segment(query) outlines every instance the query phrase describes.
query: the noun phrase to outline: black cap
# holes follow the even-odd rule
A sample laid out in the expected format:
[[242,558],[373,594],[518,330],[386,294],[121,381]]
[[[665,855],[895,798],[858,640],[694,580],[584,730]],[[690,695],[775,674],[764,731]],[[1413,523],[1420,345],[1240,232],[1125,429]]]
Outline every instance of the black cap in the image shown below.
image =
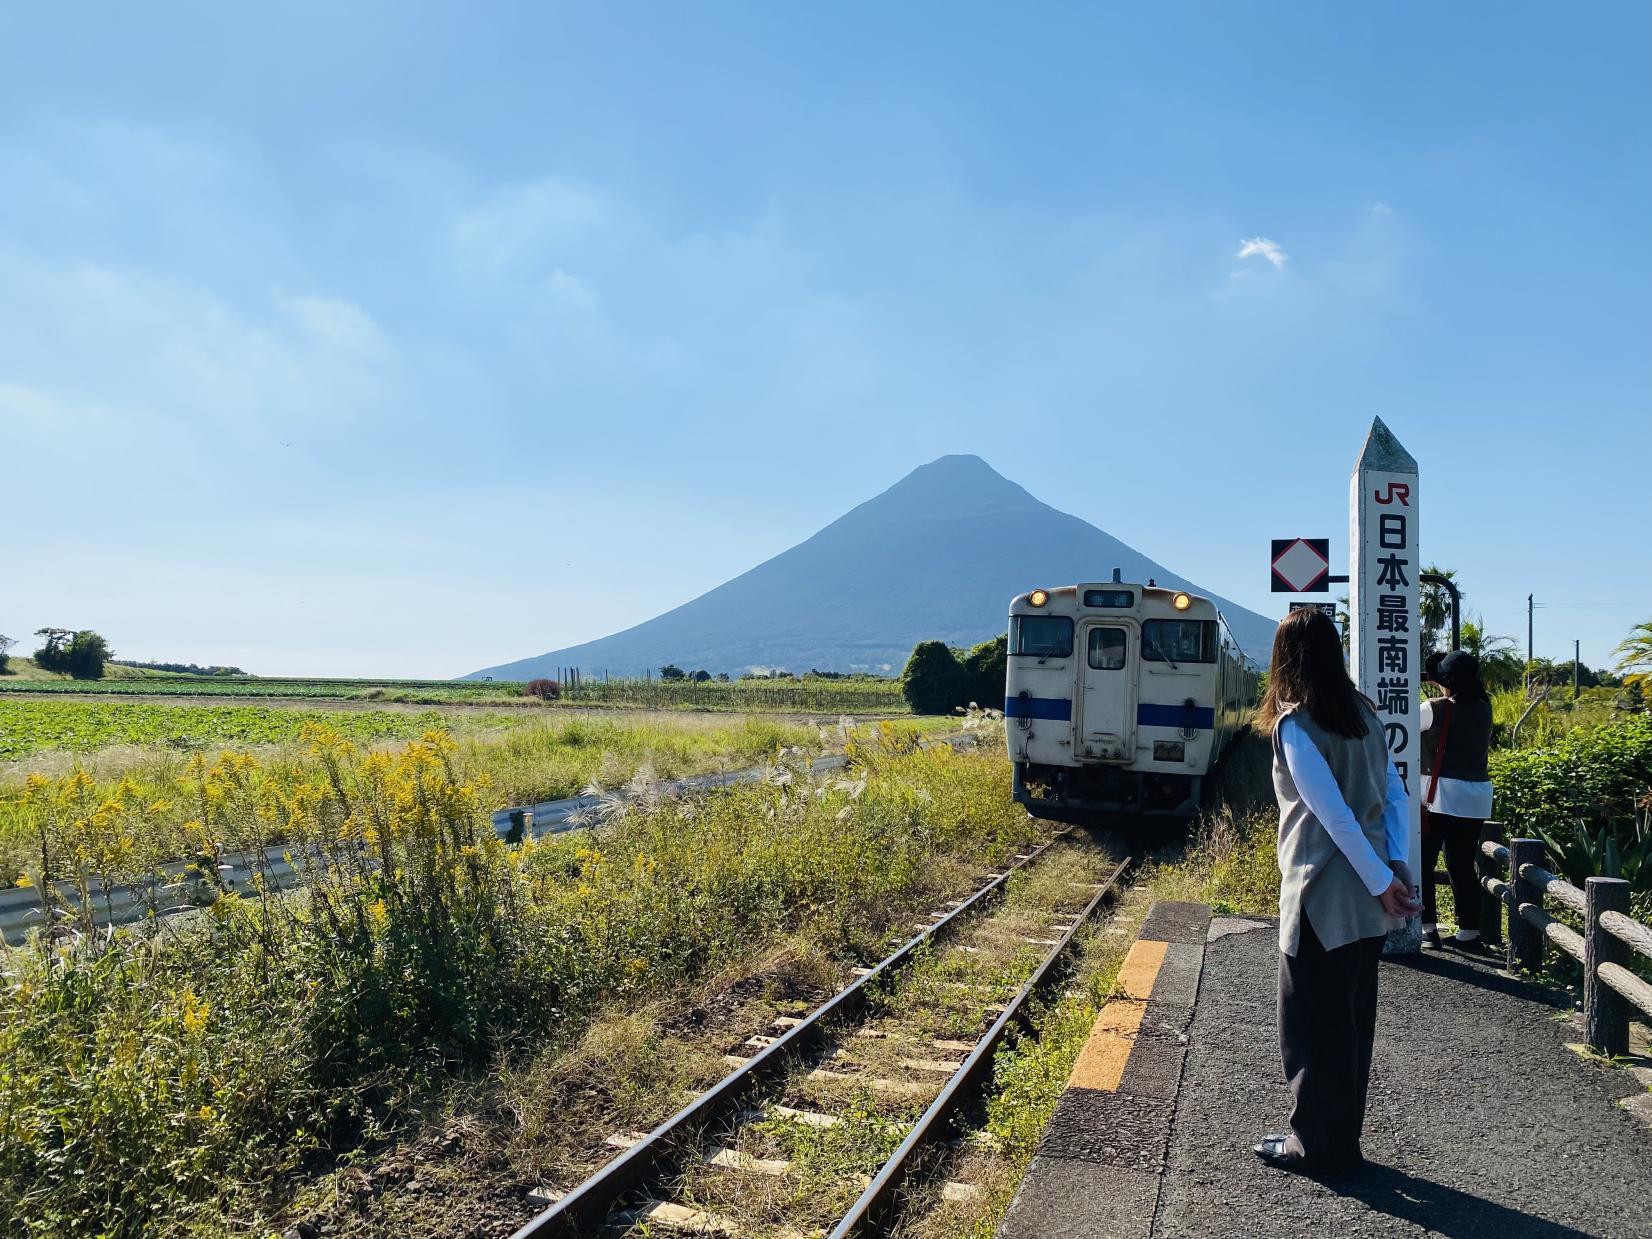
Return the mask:
[[1444,652],[1435,650],[1426,655],[1423,671],[1423,678],[1427,681],[1437,683],[1442,681],[1440,666],[1445,656]]
[[1478,684],[1480,673],[1478,660],[1473,654],[1462,650],[1454,650],[1444,655],[1435,668],[1436,674],[1431,678],[1453,690],[1466,689]]

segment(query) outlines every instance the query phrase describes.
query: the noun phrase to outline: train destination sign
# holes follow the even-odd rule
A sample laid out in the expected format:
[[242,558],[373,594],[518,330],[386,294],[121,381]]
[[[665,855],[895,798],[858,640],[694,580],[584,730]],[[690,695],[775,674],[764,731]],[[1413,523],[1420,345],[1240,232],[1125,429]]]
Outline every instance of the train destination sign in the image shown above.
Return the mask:
[[1272,592],[1297,593],[1329,592],[1329,538],[1288,538],[1272,540],[1271,570]]

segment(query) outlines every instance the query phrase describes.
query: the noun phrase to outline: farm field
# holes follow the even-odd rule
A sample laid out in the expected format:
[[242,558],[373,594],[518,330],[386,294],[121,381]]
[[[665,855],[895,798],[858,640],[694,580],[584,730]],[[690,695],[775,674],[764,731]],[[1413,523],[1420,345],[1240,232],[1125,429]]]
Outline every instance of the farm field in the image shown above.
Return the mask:
[[[871,953],[921,907],[1032,840],[1041,829],[1003,795],[1007,771],[991,725],[980,753],[919,747],[917,728],[884,722],[851,741],[851,771],[811,777],[802,751],[778,755],[770,780],[639,806],[609,828],[507,847],[492,830],[470,763],[485,760],[484,737],[434,734],[370,753],[316,723],[300,734],[305,750],[274,760],[238,750],[195,760],[176,796],[199,815],[179,828],[206,852],[240,848],[279,823],[295,846],[321,860],[296,898],[219,900],[212,915],[107,937],[94,933],[7,951],[0,1021],[0,1231],[23,1235],[264,1235],[300,1221],[326,1222],[327,1233],[451,1233],[451,1218],[371,1218],[351,1212],[374,1202],[341,1190],[378,1157],[459,1113],[506,1126],[500,1136],[529,1143],[592,1078],[587,1037],[663,1002],[690,1008],[700,995],[789,960],[798,980],[829,978]],[[59,845],[89,864],[138,863],[145,797],[122,798],[113,808],[68,776],[32,793],[85,817]],[[748,718],[730,729],[681,727],[686,753],[739,762],[741,744],[772,750],[801,726]],[[618,733],[561,733],[559,747],[613,753]]]
[[[38,750],[55,749],[85,754],[111,745],[162,745],[180,749],[199,748],[215,744],[264,745],[296,741],[304,724],[317,720],[317,712],[256,705],[166,705],[135,701],[40,700],[19,698],[0,701],[0,764],[13,762]],[[329,725],[348,739],[365,742],[387,739],[410,739],[444,722],[444,716],[436,711],[382,711],[337,712],[326,716]],[[505,726],[504,719],[493,719],[492,726]]]
[[708,681],[631,679],[585,682],[565,688],[559,702],[550,703],[526,694],[524,683],[497,681],[441,681],[201,676],[143,672],[90,681],[23,675],[0,676],[0,695],[17,693],[96,697],[124,696],[302,700],[443,705],[504,706],[531,709],[586,706],[652,710],[681,708],[733,712],[772,712],[904,714],[908,712],[897,681],[876,678]]

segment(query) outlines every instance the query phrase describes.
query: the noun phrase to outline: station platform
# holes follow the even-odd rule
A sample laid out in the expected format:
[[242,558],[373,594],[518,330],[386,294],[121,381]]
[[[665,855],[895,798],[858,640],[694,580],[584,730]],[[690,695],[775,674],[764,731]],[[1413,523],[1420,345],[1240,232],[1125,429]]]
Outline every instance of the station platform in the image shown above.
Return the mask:
[[1098,1019],[1000,1233],[1006,1239],[1288,1239],[1295,1236],[1479,1239],[1652,1239],[1652,1098],[1642,1073],[1587,1059],[1568,1045],[1583,1040],[1566,1004],[1501,972],[1496,962],[1445,951],[1382,961],[1379,1022],[1364,1143],[1367,1166],[1357,1173],[1315,1178],[1270,1168],[1250,1151],[1263,1134],[1284,1130],[1290,1102],[1276,1045],[1277,927],[1273,921],[1214,917],[1201,905],[1161,902],[1150,911],[1121,971],[1114,997]]

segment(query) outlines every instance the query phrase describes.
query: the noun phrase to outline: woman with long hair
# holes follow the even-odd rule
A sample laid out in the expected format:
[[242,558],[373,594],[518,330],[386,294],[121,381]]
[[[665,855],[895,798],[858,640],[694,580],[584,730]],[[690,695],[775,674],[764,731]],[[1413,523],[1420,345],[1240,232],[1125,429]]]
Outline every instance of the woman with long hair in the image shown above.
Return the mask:
[[1438,950],[1443,946],[1437,927],[1435,867],[1443,846],[1458,928],[1452,943],[1464,951],[1481,952],[1480,887],[1474,864],[1482,827],[1492,813],[1493,791],[1487,768],[1493,721],[1490,699],[1481,680],[1477,658],[1460,650],[1429,658],[1425,665],[1425,677],[1445,690],[1443,697],[1423,701],[1420,746],[1423,773],[1422,846],[1423,931],[1426,945]]
[[1267,1162],[1285,1169],[1336,1173],[1361,1166],[1360,1138],[1365,1111],[1377,1006],[1378,960],[1385,934],[1417,909],[1407,863],[1407,796],[1373,709],[1349,678],[1336,625],[1315,608],[1293,611],[1277,628],[1259,725],[1272,734],[1274,784],[1280,810],[1278,857],[1281,874],[1280,912],[1279,1031],[1284,1070],[1294,1099],[1288,1134],[1269,1135],[1253,1148]]

